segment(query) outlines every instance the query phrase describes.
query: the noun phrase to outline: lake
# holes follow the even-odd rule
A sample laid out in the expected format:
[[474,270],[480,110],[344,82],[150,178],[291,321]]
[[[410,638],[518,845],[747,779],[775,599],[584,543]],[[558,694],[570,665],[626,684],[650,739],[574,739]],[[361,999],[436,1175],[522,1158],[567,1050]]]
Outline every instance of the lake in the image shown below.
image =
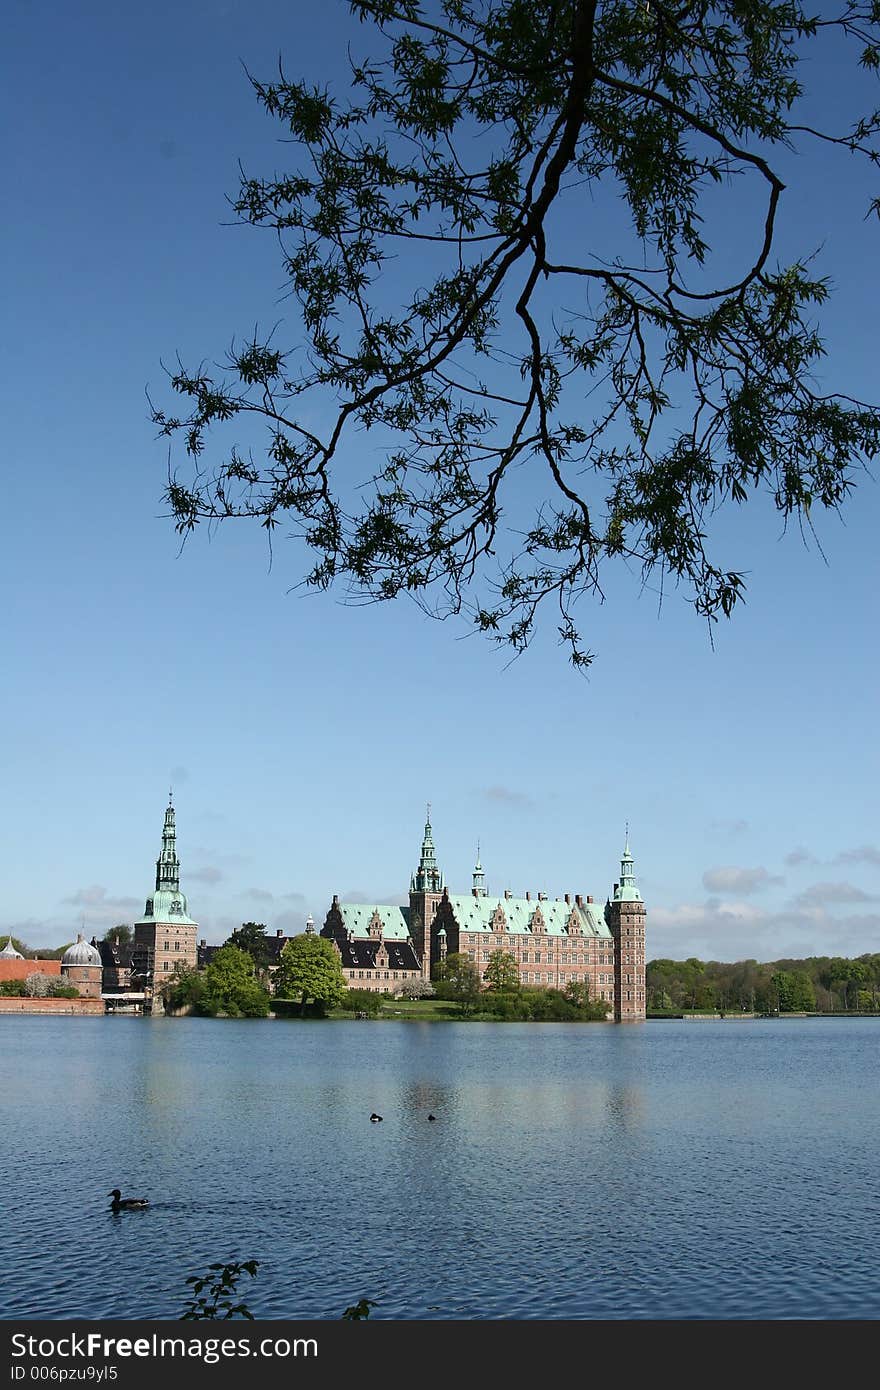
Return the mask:
[[[261,1268],[239,1291],[259,1319],[335,1319],[362,1296],[376,1300],[373,1319],[871,1319],[879,1317],[877,1156],[880,1151],[880,1023],[870,1019],[649,1021],[645,1026],[245,1020],[0,1017],[4,1077],[0,1102],[5,1208],[0,1234],[0,1316],[6,1319],[177,1319],[190,1295],[185,1279],[217,1261],[257,1258]],[[147,1211],[111,1214],[108,1192],[150,1198]]]

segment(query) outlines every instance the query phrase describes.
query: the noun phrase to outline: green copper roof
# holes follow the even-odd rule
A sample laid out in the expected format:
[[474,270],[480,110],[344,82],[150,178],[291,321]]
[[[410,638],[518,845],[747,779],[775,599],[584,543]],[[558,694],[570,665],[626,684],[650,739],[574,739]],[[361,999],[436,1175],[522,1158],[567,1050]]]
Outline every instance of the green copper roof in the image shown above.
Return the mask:
[[418,868],[411,878],[411,892],[442,892],[444,885],[443,876],[438,867],[432,835],[432,829],[430,819],[430,803],[428,803],[420,860]]
[[624,852],[621,861],[621,875],[619,884],[615,886],[613,897],[615,901],[642,901],[641,895],[636,886],[633,870],[633,858],[629,848],[628,831],[627,827]]
[[602,905],[581,901],[580,905],[562,900],[514,898],[466,895],[448,895],[460,931],[493,931],[493,918],[500,907],[506,922],[505,930],[513,934],[531,934],[537,912],[543,921],[547,936],[568,936],[568,927],[573,915],[583,932],[588,936],[611,938]]
[[480,855],[480,846],[478,841],[476,862],[474,866],[472,884],[473,888],[478,895],[485,896],[487,891],[485,881],[485,876],[481,862]]
[[179,886],[179,860],[176,854],[176,837],[175,814],[170,793],[169,804],[166,809],[162,837],[162,848],[157,860],[155,891],[146,901],[143,917],[137,920],[140,924],[197,925],[187,914],[187,901]]
[[374,915],[378,915],[381,925],[383,938],[390,940],[406,940],[409,936],[409,908],[392,905],[373,905],[341,902],[337,904],[345,929],[357,938],[369,938],[369,927]]

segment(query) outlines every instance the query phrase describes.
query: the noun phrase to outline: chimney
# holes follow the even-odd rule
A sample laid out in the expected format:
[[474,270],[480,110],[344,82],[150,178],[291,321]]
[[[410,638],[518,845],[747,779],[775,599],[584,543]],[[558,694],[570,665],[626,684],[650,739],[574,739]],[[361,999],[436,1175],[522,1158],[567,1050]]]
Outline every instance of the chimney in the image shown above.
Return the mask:
[[206,946],[206,939],[202,938],[199,942],[199,946],[203,948]]
[[594,901],[592,895],[587,895],[586,902],[591,905]]
[[282,938],[283,936],[283,929],[276,929],[276,937],[278,938]]
[[564,900],[567,905],[570,905],[570,896],[567,892],[564,896]]
[[337,894],[334,894],[332,900],[333,906],[337,906],[339,901],[338,896]]
[[619,888],[619,883],[615,882],[613,886],[613,890],[616,894]]
[[511,897],[511,893],[510,890],[506,889],[504,891],[504,899],[507,900]]
[[575,894],[575,904],[580,907],[582,904],[582,899],[581,894]]
[[530,901],[530,891],[527,890],[525,896],[527,901]]

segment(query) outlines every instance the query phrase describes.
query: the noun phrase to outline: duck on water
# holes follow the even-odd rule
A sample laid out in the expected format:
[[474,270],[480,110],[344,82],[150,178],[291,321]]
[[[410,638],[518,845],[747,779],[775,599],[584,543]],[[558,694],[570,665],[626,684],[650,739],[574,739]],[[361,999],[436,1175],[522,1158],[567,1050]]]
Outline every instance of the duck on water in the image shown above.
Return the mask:
[[148,1207],[149,1203],[148,1199],[142,1198],[132,1198],[122,1199],[120,1189],[113,1189],[108,1195],[112,1196],[111,1210],[115,1212],[123,1210],[130,1210],[143,1209]]

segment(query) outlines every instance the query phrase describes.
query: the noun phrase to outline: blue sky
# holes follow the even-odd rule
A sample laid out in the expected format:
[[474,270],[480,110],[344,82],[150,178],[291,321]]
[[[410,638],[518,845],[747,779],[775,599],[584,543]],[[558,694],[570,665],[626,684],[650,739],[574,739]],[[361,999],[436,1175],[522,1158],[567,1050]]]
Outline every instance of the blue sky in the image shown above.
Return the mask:
[[[640,591],[637,575],[613,574],[604,607],[582,605],[579,616],[596,659],[587,680],[572,673],[551,622],[517,662],[455,622],[431,623],[411,605],[348,607],[339,596],[296,593],[296,551],[278,541],[271,568],[261,533],[242,524],[180,544],[161,506],[167,455],[149,420],[144,389],[163,394],[161,362],[221,355],[233,336],[279,320],[291,342],[298,331],[270,236],[228,224],[239,162],[259,174],[284,166],[285,152],[241,70],[270,75],[282,51],[287,68],[341,81],[340,41],[360,35],[340,0],[315,9],[265,0],[142,7],[15,0],[9,9],[3,89],[7,201],[2,365],[6,456],[1,561],[4,582],[3,783],[0,829],[7,856],[0,929],[47,947],[136,918],[151,887],[169,784],[174,787],[183,888],[209,942],[251,918],[290,932],[324,916],[333,893],[377,901],[403,900],[417,859],[428,800],[439,861],[452,891],[467,891],[478,838],[490,891],[607,894],[617,877],[626,821],[648,912],[648,955],[732,959],[880,951],[880,833],[877,826],[877,484],[865,478],[844,516],[819,521],[823,557],[760,507],[720,538],[749,576],[748,604],[710,640],[683,598]],[[823,325],[829,344],[827,387],[876,399],[877,228],[861,220],[870,190],[861,164],[819,156],[790,161],[782,243],[811,251],[837,288]],[[836,72],[817,68],[816,87],[831,102]]]

